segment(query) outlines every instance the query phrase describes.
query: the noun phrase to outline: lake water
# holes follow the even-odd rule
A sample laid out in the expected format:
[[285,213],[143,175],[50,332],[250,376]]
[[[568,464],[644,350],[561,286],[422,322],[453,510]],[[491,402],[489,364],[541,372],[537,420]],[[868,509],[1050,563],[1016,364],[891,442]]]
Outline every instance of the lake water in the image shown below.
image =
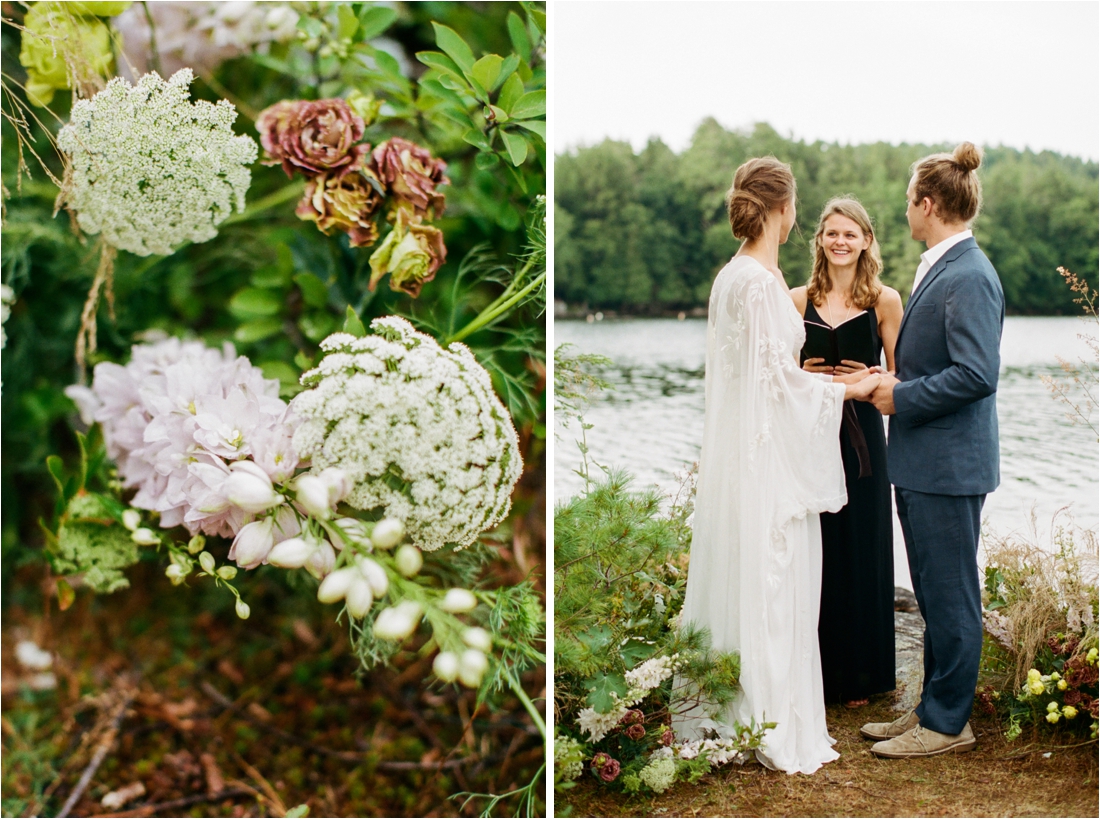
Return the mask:
[[[636,476],[637,487],[656,485],[670,495],[680,484],[679,478],[699,457],[704,411],[705,319],[627,319],[596,322],[555,321],[555,344],[571,343],[570,354],[591,353],[607,356],[614,363],[602,374],[612,388],[594,396],[584,418],[595,426],[586,433],[591,460],[604,465],[624,468]],[[1095,529],[1100,517],[1100,457],[1096,437],[1087,426],[1071,424],[1065,416],[1067,408],[1053,398],[1039,376],[1060,374],[1058,356],[1073,361],[1090,353],[1078,334],[1090,331],[1090,325],[1075,317],[1008,317],[1005,323],[1001,347],[1002,365],[998,394],[1001,454],[1001,485],[986,501],[982,517],[991,531],[1002,533],[1026,529],[1033,509],[1040,533],[1048,531],[1055,512],[1068,504],[1077,524]],[[573,472],[580,462],[577,424],[565,428],[556,423],[554,488],[558,500],[580,491],[584,481]],[[911,589],[900,527],[895,517],[895,571],[897,584]]]

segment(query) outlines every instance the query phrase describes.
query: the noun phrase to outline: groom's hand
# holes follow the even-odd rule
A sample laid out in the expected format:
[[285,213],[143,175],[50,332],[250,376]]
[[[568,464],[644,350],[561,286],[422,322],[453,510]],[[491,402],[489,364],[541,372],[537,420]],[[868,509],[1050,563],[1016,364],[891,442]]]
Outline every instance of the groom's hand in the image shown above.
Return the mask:
[[880,380],[870,398],[875,407],[884,415],[891,415],[896,413],[893,397],[893,391],[896,384],[900,383],[898,379],[891,374],[885,373],[880,376]]

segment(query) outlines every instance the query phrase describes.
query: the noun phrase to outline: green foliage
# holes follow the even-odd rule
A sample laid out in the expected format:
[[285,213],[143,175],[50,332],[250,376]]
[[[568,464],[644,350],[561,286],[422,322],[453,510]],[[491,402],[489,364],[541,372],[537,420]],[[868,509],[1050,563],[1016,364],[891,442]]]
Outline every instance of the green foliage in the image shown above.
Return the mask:
[[[687,309],[705,304],[712,278],[737,249],[725,213],[724,196],[736,167],[752,156],[771,154],[791,164],[799,185],[798,229],[781,249],[780,262],[790,286],[805,284],[813,261],[810,243],[821,207],[833,196],[850,193],[862,201],[874,220],[885,265],[883,280],[907,296],[923,246],[911,239],[903,211],[910,164],[922,156],[954,146],[807,143],[784,138],[764,123],[744,131],[728,131],[711,119],[699,125],[688,148],[678,155],[656,140],[636,154],[629,144],[610,141],[560,155],[555,164],[555,297],[575,305],[640,313]],[[1098,164],[1056,154],[987,147],[981,172],[985,205],[974,226],[976,237],[1000,274],[1010,312],[1032,314],[1074,313],[1071,302],[1054,271],[1060,265],[1082,272],[1094,284],[1098,263]]]
[[130,532],[115,519],[115,510],[118,505],[114,499],[89,493],[76,496],[69,503],[56,536],[56,552],[51,555],[55,571],[63,575],[81,574],[84,585],[99,593],[108,593],[130,586],[122,571],[139,561],[138,546],[130,537]]

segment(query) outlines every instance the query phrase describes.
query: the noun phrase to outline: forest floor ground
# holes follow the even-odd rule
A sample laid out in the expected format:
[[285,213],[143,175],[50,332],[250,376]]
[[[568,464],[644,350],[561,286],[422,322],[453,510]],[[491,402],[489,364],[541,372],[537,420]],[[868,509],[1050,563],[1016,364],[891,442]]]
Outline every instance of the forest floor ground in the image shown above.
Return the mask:
[[[255,579],[247,596],[253,612],[247,622],[235,618],[230,595],[169,585],[159,564],[149,562],[128,571],[133,588],[98,597],[80,591],[72,608],[60,613],[34,585],[42,570],[23,571],[8,579],[3,619],[3,816],[56,816],[97,754],[103,759],[69,816],[282,816],[305,804],[313,816],[463,816],[480,814],[489,800],[477,797],[464,806],[460,793],[500,794],[527,786],[543,764],[543,742],[517,698],[503,694],[493,705],[477,704],[474,692],[431,681],[431,657],[403,649],[391,667],[356,676],[359,667],[344,626],[334,623],[335,607],[322,606],[272,573]],[[33,691],[33,672],[18,665],[14,649],[19,640],[30,640],[53,653],[56,687]],[[501,546],[504,557],[491,567],[494,575],[510,583],[523,579],[528,570]],[[545,670],[540,667],[523,675],[524,688],[542,709],[545,701]],[[101,801],[106,794],[131,785],[143,792],[112,813]],[[495,808],[494,815],[508,815],[518,808],[515,796]],[[541,564],[541,543],[532,543],[529,552]],[[545,797],[539,773],[537,811]]]
[[824,816],[984,816],[1093,817],[1099,815],[1097,743],[1045,732],[1007,741],[996,718],[975,715],[971,722],[979,744],[974,751],[915,760],[886,760],[873,756],[858,730],[865,722],[894,719],[890,695],[881,695],[859,710],[830,705],[827,713],[828,725],[841,757],[811,776],[789,775],[754,764],[721,768],[694,784],[679,784],[661,795],[625,796],[588,777],[555,798],[556,816],[651,816],[655,817]]

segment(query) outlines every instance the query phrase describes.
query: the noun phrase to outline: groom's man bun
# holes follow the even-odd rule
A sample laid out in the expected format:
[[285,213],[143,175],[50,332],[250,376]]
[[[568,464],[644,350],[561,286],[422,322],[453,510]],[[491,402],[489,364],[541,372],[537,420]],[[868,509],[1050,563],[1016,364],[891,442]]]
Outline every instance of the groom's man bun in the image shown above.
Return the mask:
[[796,193],[796,183],[789,165],[771,156],[749,159],[738,168],[734,175],[732,186],[726,196],[727,210],[734,238],[753,241],[763,235],[764,225],[770,212],[789,203]]
[[976,172],[982,161],[982,150],[972,143],[964,142],[957,146],[953,153],[943,153],[931,155],[915,162],[911,169],[914,179],[912,202],[917,203],[928,196],[935,205],[937,215],[946,223],[969,223],[978,215],[982,203],[981,185]]

